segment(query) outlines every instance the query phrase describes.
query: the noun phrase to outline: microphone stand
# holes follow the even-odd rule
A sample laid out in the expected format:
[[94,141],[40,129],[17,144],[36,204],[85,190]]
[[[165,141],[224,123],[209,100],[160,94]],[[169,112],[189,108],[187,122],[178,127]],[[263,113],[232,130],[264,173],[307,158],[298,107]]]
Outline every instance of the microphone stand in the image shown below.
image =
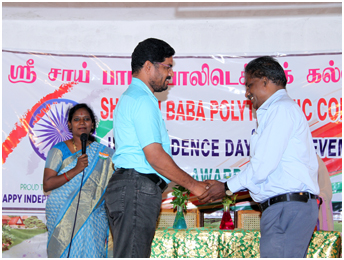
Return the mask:
[[79,204],[80,199],[81,191],[84,175],[84,171],[83,169],[82,180],[81,178],[81,183],[79,191],[78,201],[77,204],[75,217],[72,231],[71,239],[69,244],[69,248],[67,258],[69,258],[71,248],[72,244],[73,234],[74,236],[74,231],[76,223],[77,215]]
[[[75,216],[73,227],[72,231],[71,240],[69,244],[69,248],[67,256],[67,258],[69,258],[70,252],[71,249],[74,232],[75,227],[76,223],[77,215],[80,199],[81,192],[84,175],[84,169],[83,172],[80,186],[78,199]],[[86,152],[86,146],[87,136],[86,134],[82,134],[80,137],[82,145],[82,154],[85,154]]]

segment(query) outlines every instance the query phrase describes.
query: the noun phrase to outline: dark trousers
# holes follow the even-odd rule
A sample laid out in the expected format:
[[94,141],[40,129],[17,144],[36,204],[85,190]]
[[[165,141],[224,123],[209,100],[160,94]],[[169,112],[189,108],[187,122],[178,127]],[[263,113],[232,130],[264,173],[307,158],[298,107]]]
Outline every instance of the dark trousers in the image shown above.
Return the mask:
[[309,199],[307,203],[295,201],[283,202],[277,203],[267,208],[262,215],[260,225],[261,229],[260,250],[260,257],[265,258],[301,258],[306,257],[309,243],[310,241],[316,225],[318,216],[318,208],[316,199]]
[[105,195],[105,199],[108,216],[113,237],[113,258],[149,258],[151,253],[151,244],[153,240],[155,232],[157,220],[159,215],[162,201],[162,193],[160,188],[152,181],[146,177],[132,169],[124,171],[121,175],[114,173],[109,182]]

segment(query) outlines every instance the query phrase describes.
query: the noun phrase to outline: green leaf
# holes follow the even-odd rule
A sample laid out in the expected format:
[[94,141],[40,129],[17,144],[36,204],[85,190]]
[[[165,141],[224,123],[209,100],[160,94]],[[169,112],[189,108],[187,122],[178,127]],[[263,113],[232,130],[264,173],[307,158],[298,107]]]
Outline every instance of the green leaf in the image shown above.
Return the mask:
[[237,195],[236,193],[235,195],[229,196],[225,196],[222,201],[223,206],[224,205],[228,205],[229,206],[233,204],[235,204],[236,199]]
[[171,189],[173,189],[172,196],[176,197],[175,198],[171,203],[173,206],[173,208],[180,206],[184,209],[186,209],[186,205],[189,199],[190,191],[182,186],[178,185],[176,185],[176,186]]

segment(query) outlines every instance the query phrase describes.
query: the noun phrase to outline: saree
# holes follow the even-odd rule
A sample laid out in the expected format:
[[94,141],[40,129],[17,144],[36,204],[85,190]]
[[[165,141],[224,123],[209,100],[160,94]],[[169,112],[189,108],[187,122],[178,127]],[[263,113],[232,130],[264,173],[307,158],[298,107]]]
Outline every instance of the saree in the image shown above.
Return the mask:
[[[47,200],[46,207],[46,211],[48,234],[48,240],[47,249],[48,257],[66,257],[83,258],[83,257],[94,258],[107,257],[107,242],[109,231],[108,221],[105,206],[104,195],[108,182],[112,175],[113,169],[111,160],[114,150],[96,142],[92,142],[85,151],[88,156],[89,165],[85,168],[76,219],[75,218],[81,182],[83,173],[81,172],[68,182],[57,189],[52,190],[51,194]],[[50,168],[59,167],[58,175],[65,173],[76,166],[77,160],[81,153],[81,151],[72,154],[64,143],[60,143],[51,149],[47,158],[46,168]],[[74,233],[72,238],[72,232],[75,221]],[[63,156],[63,152],[71,155]]]

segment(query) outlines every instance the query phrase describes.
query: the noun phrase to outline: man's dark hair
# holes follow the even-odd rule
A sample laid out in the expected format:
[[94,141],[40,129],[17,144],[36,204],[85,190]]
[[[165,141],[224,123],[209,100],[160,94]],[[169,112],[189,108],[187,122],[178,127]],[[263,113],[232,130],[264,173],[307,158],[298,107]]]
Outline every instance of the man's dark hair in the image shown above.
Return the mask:
[[251,77],[255,78],[259,78],[266,77],[278,86],[283,86],[281,87],[286,88],[287,80],[285,75],[284,70],[277,60],[269,56],[263,56],[253,60],[248,63],[245,69],[245,74],[250,74]]
[[87,110],[90,115],[92,123],[94,123],[94,127],[91,132],[89,136],[89,140],[91,141],[95,141],[95,136],[94,138],[95,132],[95,128],[97,124],[97,119],[94,114],[94,113],[90,107],[87,104],[83,103],[79,103],[69,109],[68,114],[68,122],[71,123],[72,121],[73,116],[75,112],[79,109],[84,108]]
[[132,54],[131,66],[132,70],[132,74],[139,72],[143,65],[147,60],[153,63],[156,62],[163,62],[167,58],[173,56],[175,53],[174,49],[170,45],[163,41],[158,39],[152,38],[148,38],[137,45]]

